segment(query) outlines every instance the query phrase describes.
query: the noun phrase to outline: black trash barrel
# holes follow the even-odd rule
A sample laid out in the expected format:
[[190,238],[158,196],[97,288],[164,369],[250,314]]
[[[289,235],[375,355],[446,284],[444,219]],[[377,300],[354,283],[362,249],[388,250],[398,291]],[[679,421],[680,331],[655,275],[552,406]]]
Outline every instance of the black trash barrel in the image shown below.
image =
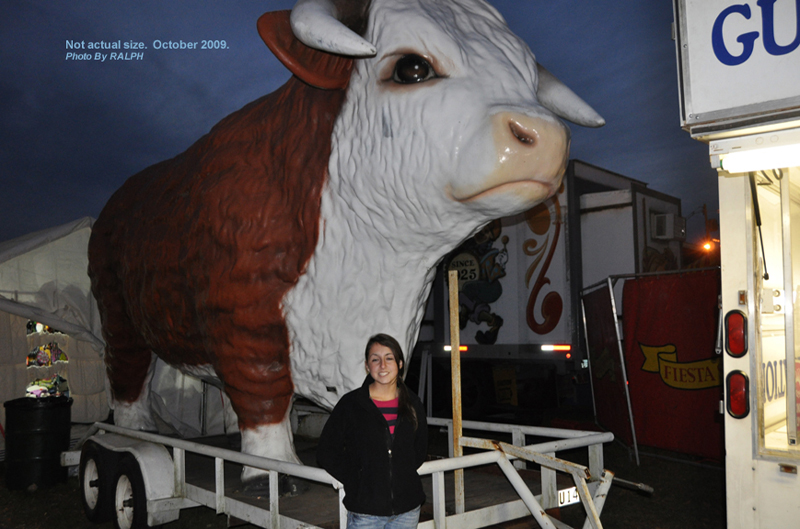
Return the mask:
[[60,465],[60,453],[69,449],[72,398],[64,397],[48,397],[46,398],[21,398],[5,402],[6,418],[6,484],[9,489],[25,489],[35,484],[37,488],[45,488],[67,480],[67,468]]

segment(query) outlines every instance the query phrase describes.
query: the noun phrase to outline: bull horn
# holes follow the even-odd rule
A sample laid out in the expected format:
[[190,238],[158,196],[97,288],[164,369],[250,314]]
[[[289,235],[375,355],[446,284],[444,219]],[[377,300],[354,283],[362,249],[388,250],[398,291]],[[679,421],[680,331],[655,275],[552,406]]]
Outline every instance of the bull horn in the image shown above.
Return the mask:
[[291,12],[290,20],[293,33],[298,39],[309,47],[336,54],[358,57],[376,56],[376,47],[351,30],[339,20],[337,7],[329,0],[298,0]]
[[590,106],[540,64],[538,64],[539,81],[537,96],[540,104],[560,117],[578,125],[589,127],[602,127],[606,121]]

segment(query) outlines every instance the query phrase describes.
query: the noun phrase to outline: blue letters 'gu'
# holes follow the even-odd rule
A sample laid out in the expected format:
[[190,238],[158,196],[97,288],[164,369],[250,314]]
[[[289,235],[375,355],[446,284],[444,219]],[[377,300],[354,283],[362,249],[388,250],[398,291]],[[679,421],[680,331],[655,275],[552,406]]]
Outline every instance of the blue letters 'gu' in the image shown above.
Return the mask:
[[[730,6],[722,11],[715,20],[712,31],[712,45],[713,51],[718,60],[727,66],[735,66],[743,63],[749,59],[753,52],[755,42],[759,36],[759,31],[754,31],[741,34],[736,40],[743,45],[743,52],[738,55],[731,54],[726,47],[723,38],[723,26],[727,18],[735,13],[741,15],[748,21],[751,17],[751,10],[749,4],[739,4]],[[787,45],[780,45],[776,42],[774,29],[775,15],[774,5],[778,0],[759,0],[755,3],[760,7],[762,16],[763,40],[764,48],[770,55],[777,56],[790,53],[800,46],[800,0],[795,0],[795,11],[796,15],[795,36],[794,40]]]

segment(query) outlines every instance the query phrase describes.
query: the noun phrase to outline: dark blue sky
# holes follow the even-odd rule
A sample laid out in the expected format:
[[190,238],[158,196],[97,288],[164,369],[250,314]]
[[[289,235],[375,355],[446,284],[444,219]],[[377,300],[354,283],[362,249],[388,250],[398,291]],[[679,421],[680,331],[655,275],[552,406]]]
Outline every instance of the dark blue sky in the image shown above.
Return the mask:
[[[180,153],[229,113],[281,85],[289,75],[262,43],[254,25],[262,12],[291,8],[293,1],[240,1],[218,2],[143,0],[62,2],[22,1],[4,3],[0,34],[0,242],[84,216],[96,217],[112,193],[131,175],[152,164]],[[680,129],[675,51],[671,36],[672,6],[670,0],[524,1],[491,1],[544,64],[607,119],[607,125],[599,130],[573,126],[572,157],[648,183],[652,189],[680,197],[685,217],[705,203],[716,218],[717,197],[715,172],[709,167],[707,147]],[[142,41],[148,47],[141,61],[67,61],[66,41]],[[226,40],[228,50],[156,50],[151,46],[156,39],[178,41]],[[703,233],[702,214],[689,219],[690,242]]]

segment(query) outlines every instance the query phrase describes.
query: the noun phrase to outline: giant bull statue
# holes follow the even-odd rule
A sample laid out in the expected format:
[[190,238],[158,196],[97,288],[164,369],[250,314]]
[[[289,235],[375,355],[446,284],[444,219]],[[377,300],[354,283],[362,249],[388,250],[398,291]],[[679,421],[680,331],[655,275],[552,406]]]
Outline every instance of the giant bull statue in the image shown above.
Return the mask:
[[[291,12],[266,13],[258,20],[259,35],[293,75],[282,87],[225,118],[184,153],[135,174],[113,195],[95,224],[89,250],[93,291],[99,304],[107,347],[105,356],[117,423],[134,428],[153,428],[146,403],[154,355],[182,370],[221,381],[238,417],[243,452],[296,462],[288,413],[295,392],[329,408],[364,379],[363,346],[376,331],[395,335],[409,352],[416,339],[436,265],[442,257],[492,219],[524,211],[557,192],[568,156],[569,131],[557,116],[585,126],[602,126],[602,118],[537,63],[527,45],[510,31],[500,14],[483,0],[300,0]],[[242,478],[257,477],[249,468]]]

